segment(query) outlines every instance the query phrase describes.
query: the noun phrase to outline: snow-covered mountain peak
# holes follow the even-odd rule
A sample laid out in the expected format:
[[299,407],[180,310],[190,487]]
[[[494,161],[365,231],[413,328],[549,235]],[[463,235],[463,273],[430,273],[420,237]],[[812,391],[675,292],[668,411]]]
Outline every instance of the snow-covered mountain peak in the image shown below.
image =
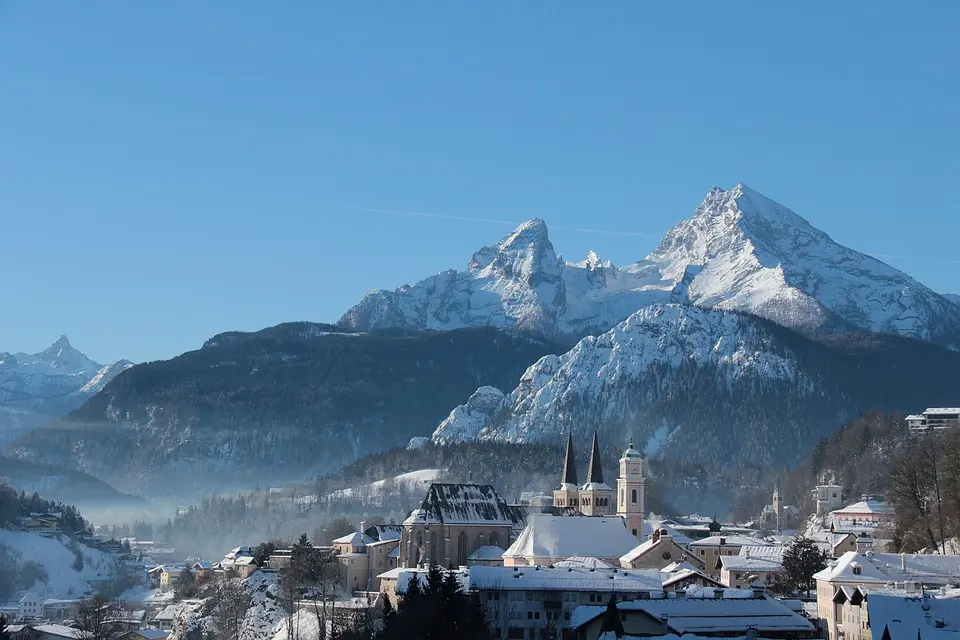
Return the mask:
[[532,218],[497,242],[477,250],[465,271],[447,271],[392,291],[372,291],[342,317],[341,323],[364,332],[375,328],[446,329],[477,325],[519,327],[552,338],[573,339],[607,330],[640,308],[655,303],[686,303],[752,313],[806,333],[853,329],[896,333],[960,348],[960,321],[955,304],[885,263],[840,245],[799,215],[740,182],[730,189],[712,188],[691,217],[676,224],[647,259],[618,268],[592,251],[583,262],[564,262],[553,249],[543,220]]
[[688,300],[700,305],[747,311],[806,332],[848,328],[895,333],[955,345],[960,334],[960,322],[948,301],[905,274],[876,259],[840,245],[796,213],[741,183],[728,190],[714,189],[709,192],[692,217],[677,224],[647,258],[657,264],[665,278],[680,283],[692,266],[697,272],[686,288]]
[[105,366],[94,361],[72,346],[68,338],[62,335],[49,346],[37,353],[14,353],[0,352],[0,407],[13,407],[32,410],[49,415],[58,415],[77,406],[88,397],[96,393],[119,373],[132,365],[129,361],[121,360]]
[[61,335],[57,340],[47,347],[33,356],[34,362],[47,364],[53,368],[72,373],[99,369],[101,366],[73,347],[66,335]]

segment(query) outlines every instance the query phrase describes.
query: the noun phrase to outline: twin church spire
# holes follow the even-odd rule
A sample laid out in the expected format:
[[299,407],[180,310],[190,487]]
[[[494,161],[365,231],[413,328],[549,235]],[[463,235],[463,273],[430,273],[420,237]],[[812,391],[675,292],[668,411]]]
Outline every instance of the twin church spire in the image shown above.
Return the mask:
[[[568,437],[561,481],[561,486],[566,485],[578,485],[578,477],[574,453],[572,433],[568,433]],[[598,434],[595,429],[593,437],[588,470],[587,483],[603,484],[603,474],[599,448]]]

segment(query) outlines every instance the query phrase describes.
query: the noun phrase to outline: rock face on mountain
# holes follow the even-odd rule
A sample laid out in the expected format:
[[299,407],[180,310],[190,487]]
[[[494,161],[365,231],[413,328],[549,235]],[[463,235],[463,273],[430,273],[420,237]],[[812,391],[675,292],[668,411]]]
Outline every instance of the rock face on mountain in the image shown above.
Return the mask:
[[62,336],[47,348],[35,354],[0,352],[0,445],[8,437],[55,417],[61,416],[80,405],[95,394],[117,375],[133,364],[123,359],[105,366],[93,361],[72,346],[66,336]]
[[[532,442],[558,441],[567,430],[584,439],[596,428],[607,438],[644,444],[648,455],[661,454],[673,459],[705,463],[711,468],[745,464],[783,464],[795,461],[843,421],[871,409],[904,410],[950,396],[951,376],[960,375],[960,354],[926,342],[885,334],[843,333],[813,339],[752,315],[685,305],[656,305],[639,310],[607,333],[582,339],[571,351],[559,356],[546,356],[530,367],[493,410],[488,405],[479,411],[468,405],[456,408],[437,428],[432,438],[439,443],[479,440]],[[491,401],[496,398],[496,389],[476,392]]]
[[676,225],[647,259],[656,263],[667,280],[678,281],[693,270],[695,274],[686,290],[688,300],[698,305],[750,312],[807,333],[839,329],[892,333],[960,347],[960,312],[946,299],[900,271],[873,258],[840,245],[788,209],[741,184],[727,191],[713,188],[691,218]]
[[360,330],[387,327],[415,329],[448,329],[472,326],[513,327],[550,338],[569,339],[605,330],[637,309],[652,303],[670,301],[675,284],[662,279],[655,264],[641,262],[621,270],[592,253],[581,263],[564,263],[555,253],[542,220],[534,219],[523,224],[495,245],[482,248],[474,254],[465,271],[449,270],[394,291],[372,291],[341,318],[340,324]]
[[251,333],[229,332],[212,338],[201,348],[168,361],[146,363],[131,368],[61,422],[43,426],[11,444],[7,452],[12,457],[90,473],[125,491],[152,496],[180,495],[298,479],[332,470],[361,455],[406,443],[413,436],[428,433],[460,398],[464,398],[480,385],[507,387],[532,363],[544,355],[562,352],[564,347],[529,335],[493,328],[474,328],[448,332],[377,331],[361,335],[328,325],[290,323]]
[[960,317],[955,304],[889,265],[838,244],[792,211],[741,184],[729,190],[712,189],[691,218],[676,225],[646,259],[620,269],[592,254],[580,263],[562,262],[556,255],[542,220],[528,221],[497,244],[477,251],[465,271],[447,271],[394,291],[372,291],[340,320],[343,325],[364,330],[379,327],[438,329],[468,326],[512,326],[545,336],[571,340],[603,332],[641,308],[656,303],[692,303],[702,306],[749,312],[809,334],[841,330],[887,332],[928,340],[951,347],[960,346]]

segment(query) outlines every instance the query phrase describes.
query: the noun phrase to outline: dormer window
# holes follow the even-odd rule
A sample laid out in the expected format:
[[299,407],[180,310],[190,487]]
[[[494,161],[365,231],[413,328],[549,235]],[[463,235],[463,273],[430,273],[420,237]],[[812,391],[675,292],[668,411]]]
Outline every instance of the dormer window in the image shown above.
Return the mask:
[[854,575],[861,575],[862,571],[861,567],[859,566],[852,566],[852,571]]

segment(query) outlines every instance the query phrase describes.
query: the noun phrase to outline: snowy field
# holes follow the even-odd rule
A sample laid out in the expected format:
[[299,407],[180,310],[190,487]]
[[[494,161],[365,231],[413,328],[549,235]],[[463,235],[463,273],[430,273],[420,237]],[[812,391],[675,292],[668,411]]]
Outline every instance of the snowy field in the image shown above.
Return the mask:
[[[47,580],[35,584],[28,589],[45,598],[70,599],[92,594],[94,590],[90,582],[109,578],[114,564],[113,557],[100,551],[81,545],[79,546],[84,562],[83,570],[77,572],[73,567],[75,560],[74,552],[63,543],[53,538],[48,538],[35,533],[16,531],[0,530],[0,546],[6,546],[16,557],[19,566],[31,561],[41,565],[47,574]],[[16,597],[17,601],[26,590],[22,588]]]

